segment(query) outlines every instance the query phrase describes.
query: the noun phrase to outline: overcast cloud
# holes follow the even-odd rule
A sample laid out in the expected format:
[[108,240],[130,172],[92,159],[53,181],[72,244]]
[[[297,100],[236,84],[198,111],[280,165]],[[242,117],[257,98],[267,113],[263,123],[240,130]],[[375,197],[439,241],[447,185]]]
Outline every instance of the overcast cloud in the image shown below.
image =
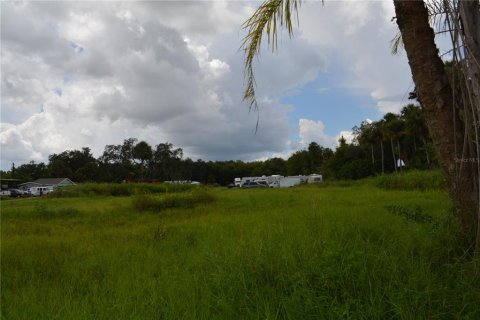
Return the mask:
[[217,160],[234,159],[251,160],[276,155],[286,156],[297,148],[305,147],[313,140],[332,148],[341,134],[348,136],[349,127],[333,136],[325,135],[323,119],[301,119],[299,123],[292,123],[288,115],[299,105],[281,105],[282,98],[322,75],[332,67],[332,57],[346,66],[341,69],[344,90],[368,92],[381,112],[398,111],[402,104],[402,96],[411,82],[408,66],[404,57],[391,57],[388,42],[395,33],[395,25],[390,22],[394,7],[388,2],[362,2],[328,3],[324,9],[318,2],[304,3],[300,13],[301,26],[292,40],[282,36],[279,52],[272,54],[266,47],[255,66],[260,104],[259,129],[255,134],[257,114],[241,101],[243,85],[243,54],[238,51],[243,34],[241,25],[259,3],[227,2],[171,2],[152,1],[142,2],[1,2],[1,119],[0,134],[2,169],[8,169],[12,162],[45,161],[49,154],[89,146],[98,157],[106,144],[121,144],[124,138],[135,137],[154,145],[168,141],[183,149],[188,157]]

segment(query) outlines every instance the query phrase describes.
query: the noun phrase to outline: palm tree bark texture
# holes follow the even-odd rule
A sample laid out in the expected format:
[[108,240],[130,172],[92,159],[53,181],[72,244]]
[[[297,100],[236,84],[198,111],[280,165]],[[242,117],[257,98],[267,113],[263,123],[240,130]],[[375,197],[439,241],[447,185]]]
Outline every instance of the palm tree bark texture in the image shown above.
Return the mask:
[[444,173],[449,189],[449,194],[454,203],[456,212],[460,219],[465,233],[472,239],[478,226],[476,214],[478,192],[475,186],[474,162],[468,160],[472,156],[467,149],[463,149],[465,129],[454,104],[454,96],[441,59],[434,41],[434,30],[429,26],[428,12],[423,1],[401,0],[394,0],[396,20],[400,30],[414,81],[421,101],[425,118],[436,152],[440,165]]

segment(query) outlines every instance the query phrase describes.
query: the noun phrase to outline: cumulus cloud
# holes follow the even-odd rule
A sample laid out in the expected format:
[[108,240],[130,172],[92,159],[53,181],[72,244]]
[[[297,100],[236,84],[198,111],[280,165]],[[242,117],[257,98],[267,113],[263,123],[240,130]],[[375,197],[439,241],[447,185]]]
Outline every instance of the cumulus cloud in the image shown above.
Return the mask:
[[375,102],[371,107],[376,108],[382,113],[399,111],[402,105],[407,103],[405,92],[412,88],[412,80],[405,54],[391,55],[390,42],[398,31],[397,23],[390,21],[394,14],[393,1],[334,1],[326,2],[324,7],[317,2],[305,3],[301,10],[301,31],[298,36],[306,39],[319,50],[323,51],[329,57],[329,61],[337,61],[336,70],[331,66],[330,72],[342,74],[340,83],[345,90],[356,91],[367,91]]
[[305,147],[312,142],[316,142],[321,145],[332,148],[334,147],[336,142],[335,138],[330,136],[325,133],[325,126],[322,121],[317,121],[306,119],[299,119],[299,127],[300,143]]
[[[264,46],[261,59],[255,62],[258,98],[261,104],[260,113],[248,112],[248,107],[242,103],[243,75],[243,54],[238,51],[243,33],[240,26],[259,3],[224,1],[201,2],[150,1],[146,2],[1,2],[1,94],[2,124],[0,130],[2,168],[8,168],[12,162],[43,161],[51,153],[89,146],[98,157],[106,144],[117,144],[130,137],[136,137],[153,145],[168,141],[184,149],[187,156],[206,159],[234,159],[253,160],[269,155],[285,154],[314,141],[326,146],[334,147],[339,137],[325,134],[325,126],[320,119],[301,119],[298,127],[289,120],[289,113],[300,106],[280,104],[281,98],[315,79],[331,65],[333,59],[348,64],[342,71],[345,90],[367,90],[382,112],[395,110],[406,82],[405,69],[409,67],[401,58],[377,53],[388,51],[388,40],[395,28],[388,20],[393,6],[368,2],[344,3],[327,2],[327,9],[317,3],[304,3],[301,10],[301,31],[275,54]],[[390,65],[388,74],[382,65]],[[259,130],[255,130],[258,115]]]
[[325,124],[321,121],[316,121],[308,119],[299,119],[299,129],[300,143],[292,145],[291,151],[294,151],[300,148],[307,148],[311,142],[315,142],[323,146],[328,148],[335,149],[339,145],[339,140],[343,137],[347,143],[352,143],[354,138],[354,133],[350,130],[343,130],[334,136],[331,136],[325,133]]
[[[124,138],[133,137],[145,140],[153,145],[167,141],[184,148],[188,156],[207,159],[253,159],[266,152],[279,152],[284,149],[290,130],[287,108],[281,106],[275,98],[263,104],[260,115],[261,129],[255,132],[257,114],[248,110],[241,100],[243,73],[243,56],[234,48],[229,50],[235,54],[223,55],[212,51],[216,37],[236,32],[235,41],[239,41],[238,28],[252,8],[241,5],[220,2],[204,3],[143,2],[139,3],[102,3],[98,4],[66,3],[2,3],[2,126],[1,130],[2,168],[8,167],[8,162],[44,161],[50,153],[87,146],[98,156],[106,144],[121,143]],[[290,79],[289,88],[312,78],[307,65]],[[261,66],[267,75],[276,66],[272,65]],[[286,52],[287,56],[296,53],[293,48]],[[207,19],[192,19],[200,14]],[[26,32],[30,27],[34,32]],[[276,62],[282,63],[280,56]]]

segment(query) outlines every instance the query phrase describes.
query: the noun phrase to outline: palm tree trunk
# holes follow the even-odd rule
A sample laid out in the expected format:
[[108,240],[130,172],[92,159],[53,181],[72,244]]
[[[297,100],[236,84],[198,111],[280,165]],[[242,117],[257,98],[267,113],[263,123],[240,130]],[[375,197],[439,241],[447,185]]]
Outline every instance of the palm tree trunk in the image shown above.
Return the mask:
[[426,140],[424,137],[422,140],[423,143],[423,147],[425,151],[426,159],[428,167],[429,169],[431,164],[430,162],[430,158],[427,146]]
[[397,145],[399,158],[399,162],[398,166],[400,171],[402,171],[402,165],[401,152],[399,140],[397,138]]
[[395,172],[397,172],[396,156],[395,155],[394,149],[393,138],[390,138],[390,141],[392,154],[394,165]]
[[371,145],[371,153],[372,163],[373,167],[375,167],[375,163],[374,152],[374,147],[373,143],[369,144]]
[[457,214],[461,221],[464,232],[469,236],[473,236],[477,226],[476,212],[477,202],[477,195],[475,191],[475,178],[469,165],[464,163],[464,159],[468,159],[470,155],[464,151],[459,154],[463,147],[464,129],[455,106],[451,87],[447,78],[443,62],[440,57],[434,41],[434,32],[429,24],[427,10],[423,1],[394,0],[397,23],[399,27],[413,77],[423,107],[425,118],[437,155],[438,160],[447,182],[449,189],[449,194],[455,205]]
[[[475,110],[480,115],[480,67],[479,63],[480,51],[480,5],[478,1],[459,1],[459,7],[462,24],[467,49],[466,60],[468,64],[467,74],[470,84],[470,89],[473,120],[475,121]],[[477,195],[477,224],[476,247],[476,253],[480,255],[480,136],[480,120],[478,116],[476,118],[477,123],[474,126],[474,148],[476,148],[476,155],[477,159],[476,163],[477,175],[476,191]]]
[[382,174],[386,173],[385,172],[384,163],[384,150],[383,139],[381,139],[381,158],[382,170]]

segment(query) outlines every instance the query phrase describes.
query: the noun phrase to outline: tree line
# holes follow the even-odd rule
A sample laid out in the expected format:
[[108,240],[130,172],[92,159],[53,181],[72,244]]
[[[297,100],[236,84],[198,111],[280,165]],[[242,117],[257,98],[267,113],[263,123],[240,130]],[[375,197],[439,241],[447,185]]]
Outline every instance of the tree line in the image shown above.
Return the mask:
[[[122,144],[105,146],[103,154],[96,159],[92,154],[90,148],[85,147],[80,150],[67,150],[58,154],[49,155],[47,163],[36,163],[32,161],[17,167],[13,163],[10,170],[2,173],[2,177],[19,179],[23,181],[30,181],[40,178],[67,177],[76,182],[101,182],[144,181],[152,180],[157,181],[189,180],[212,184],[227,185],[237,177],[268,175],[294,175],[323,174],[326,179],[358,179],[373,175],[398,171],[412,168],[419,169],[426,169],[437,165],[432,146],[421,108],[412,104],[403,107],[399,114],[387,113],[377,122],[365,121],[353,128],[354,139],[350,144],[342,137],[334,151],[315,142],[311,142],[306,149],[295,151],[287,160],[277,157],[262,161],[245,162],[241,161],[214,161],[194,160],[183,157],[183,150],[167,142],[152,146],[144,141],[139,141],[135,138],[125,139]],[[406,166],[397,166],[400,158]]]

